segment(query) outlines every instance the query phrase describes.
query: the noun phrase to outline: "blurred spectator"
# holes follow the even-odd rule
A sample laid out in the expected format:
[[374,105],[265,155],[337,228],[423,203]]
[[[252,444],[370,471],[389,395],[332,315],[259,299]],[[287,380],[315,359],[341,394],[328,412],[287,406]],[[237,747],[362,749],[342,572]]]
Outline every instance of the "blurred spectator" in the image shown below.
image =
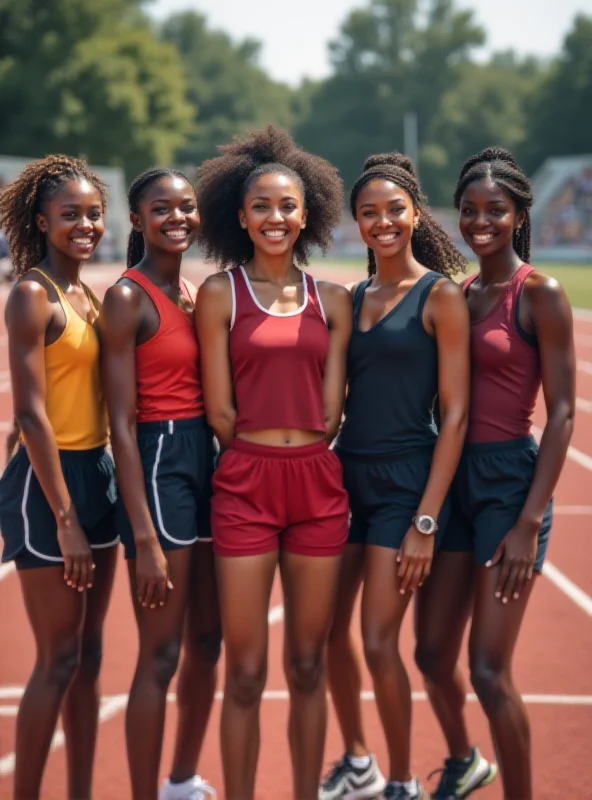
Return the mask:
[[539,235],[535,237],[535,244],[548,247],[565,246],[592,246],[592,164],[582,169],[580,173],[568,179],[547,206],[545,210],[543,223],[539,229]]

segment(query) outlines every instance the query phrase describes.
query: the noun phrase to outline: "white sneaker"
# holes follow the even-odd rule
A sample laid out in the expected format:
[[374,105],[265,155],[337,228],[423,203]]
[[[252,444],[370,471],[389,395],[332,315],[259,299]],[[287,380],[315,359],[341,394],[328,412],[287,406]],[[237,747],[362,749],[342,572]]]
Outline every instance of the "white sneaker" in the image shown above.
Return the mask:
[[215,799],[217,795],[216,791],[203,779],[198,775],[194,775],[193,777],[181,783],[172,783],[168,777],[160,789],[159,800],[208,800],[209,797]]

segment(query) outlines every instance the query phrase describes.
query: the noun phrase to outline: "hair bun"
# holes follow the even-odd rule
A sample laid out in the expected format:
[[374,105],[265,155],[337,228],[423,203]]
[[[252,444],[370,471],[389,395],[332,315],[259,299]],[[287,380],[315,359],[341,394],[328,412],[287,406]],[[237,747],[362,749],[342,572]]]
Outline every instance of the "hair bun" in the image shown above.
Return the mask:
[[365,172],[373,168],[387,165],[396,167],[409,173],[415,178],[417,178],[417,172],[412,160],[408,156],[398,152],[373,155],[367,158],[364,164],[363,171]]

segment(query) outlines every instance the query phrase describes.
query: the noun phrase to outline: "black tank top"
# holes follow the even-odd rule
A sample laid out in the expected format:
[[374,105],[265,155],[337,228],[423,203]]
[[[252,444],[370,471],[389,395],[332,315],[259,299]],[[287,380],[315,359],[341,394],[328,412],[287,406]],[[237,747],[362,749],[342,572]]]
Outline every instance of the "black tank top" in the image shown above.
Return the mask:
[[366,457],[395,455],[419,448],[434,446],[438,431],[435,417],[438,386],[437,340],[426,331],[422,319],[423,306],[434,284],[444,276],[430,271],[420,278],[396,306],[372,328],[364,333],[359,328],[359,318],[365,291],[371,279],[357,285],[353,291],[354,325],[348,353],[348,393],[345,406],[345,418],[335,448],[346,455]]

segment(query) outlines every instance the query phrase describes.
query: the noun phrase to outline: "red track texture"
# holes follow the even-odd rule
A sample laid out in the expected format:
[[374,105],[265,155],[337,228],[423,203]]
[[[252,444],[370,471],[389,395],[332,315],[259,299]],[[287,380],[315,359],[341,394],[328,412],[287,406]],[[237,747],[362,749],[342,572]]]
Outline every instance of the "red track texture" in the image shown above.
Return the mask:
[[[577,378],[578,414],[572,448],[556,493],[557,514],[549,552],[550,572],[538,580],[518,646],[514,667],[517,684],[527,700],[532,732],[536,800],[592,799],[592,761],[590,757],[592,721],[592,539],[589,534],[592,511],[592,497],[588,494],[592,467],[592,319],[577,319],[576,331],[579,365]],[[102,685],[104,721],[100,724],[94,783],[94,800],[130,797],[124,741],[124,707],[134,668],[137,642],[125,571],[121,559],[107,623]],[[11,798],[15,717],[18,700],[34,663],[34,646],[25,615],[16,574],[4,568],[0,574],[0,736],[0,798]],[[281,800],[290,798],[290,768],[287,738],[287,704],[281,654],[283,631],[281,617],[276,611],[270,639],[268,692],[262,706],[262,742],[257,785],[257,800]],[[423,780],[445,757],[444,742],[424,694],[421,679],[413,663],[413,639],[409,612],[400,643],[415,695],[413,722],[413,771]],[[218,739],[220,701],[215,706],[198,770],[223,795]],[[42,793],[43,800],[57,800],[66,797],[65,754],[58,735],[57,745],[49,758]],[[0,327],[0,447],[12,414],[5,329]],[[381,764],[386,767],[386,753],[375,703],[366,695],[364,713],[368,739]],[[486,720],[474,701],[468,705],[468,718],[473,738],[488,757],[494,757]],[[118,277],[118,267],[90,266],[86,279],[99,294]],[[169,703],[162,766],[163,777],[171,761],[176,717],[175,703]],[[326,750],[327,764],[341,755],[342,745],[335,718],[331,710]],[[316,276],[348,282],[362,276],[356,270],[314,269]],[[499,780],[477,794],[483,800],[495,800],[502,797]],[[197,262],[189,262],[185,274],[198,283],[208,271]],[[281,588],[276,584],[271,607],[281,606]],[[544,409],[540,403],[536,413],[536,425],[544,425]],[[371,693],[371,681],[366,674],[364,689]],[[0,301],[3,306],[7,292],[1,289]]]

